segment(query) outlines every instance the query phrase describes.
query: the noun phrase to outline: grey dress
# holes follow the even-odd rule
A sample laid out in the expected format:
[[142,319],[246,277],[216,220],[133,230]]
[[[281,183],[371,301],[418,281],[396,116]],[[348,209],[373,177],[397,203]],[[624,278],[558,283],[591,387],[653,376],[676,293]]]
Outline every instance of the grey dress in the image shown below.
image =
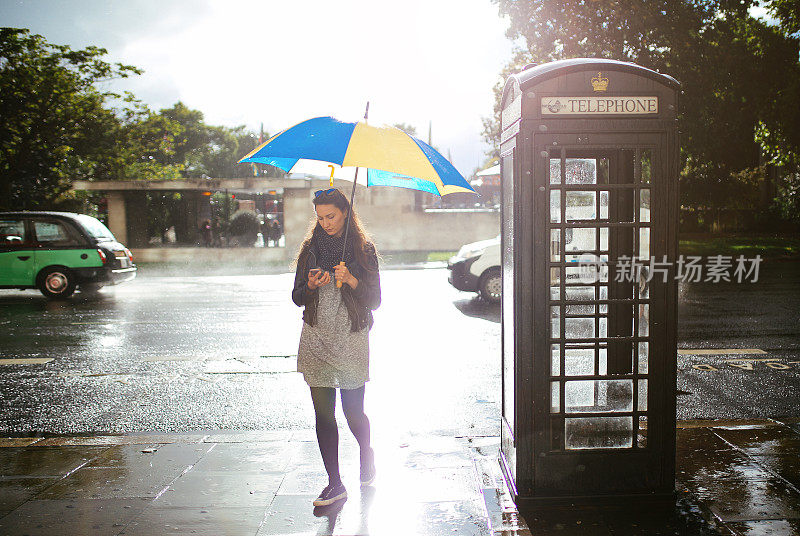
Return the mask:
[[355,332],[351,332],[351,322],[340,291],[336,286],[334,280],[318,289],[319,295],[316,325],[312,326],[304,322],[300,339],[297,362],[297,370],[303,374],[306,382],[312,387],[328,387],[346,389],[356,389],[362,387],[369,378],[369,344],[368,339],[369,327]]

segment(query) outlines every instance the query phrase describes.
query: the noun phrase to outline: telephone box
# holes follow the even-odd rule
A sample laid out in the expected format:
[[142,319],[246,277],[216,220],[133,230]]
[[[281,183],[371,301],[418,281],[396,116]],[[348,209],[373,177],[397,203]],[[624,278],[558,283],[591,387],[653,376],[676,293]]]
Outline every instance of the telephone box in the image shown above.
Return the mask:
[[674,491],[677,302],[678,146],[676,111],[679,83],[671,77],[631,63],[599,59],[573,59],[532,66],[508,78],[502,101],[501,143],[503,288],[502,307],[502,386],[501,465],[516,503],[621,497],[670,497]]

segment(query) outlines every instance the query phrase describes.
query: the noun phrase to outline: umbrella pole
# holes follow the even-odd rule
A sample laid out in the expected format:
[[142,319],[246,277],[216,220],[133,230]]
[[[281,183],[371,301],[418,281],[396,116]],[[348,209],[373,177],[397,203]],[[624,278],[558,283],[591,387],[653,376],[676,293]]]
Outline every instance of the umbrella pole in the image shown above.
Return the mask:
[[[342,259],[339,264],[341,266],[345,265],[344,259],[346,250],[349,231],[351,220],[351,216],[353,209],[354,198],[355,194],[358,175],[359,168],[357,166],[353,183],[353,187],[350,200],[350,208],[347,215],[345,225],[344,243],[343,246]],[[366,105],[364,120],[367,121],[369,109],[369,100]],[[337,288],[341,288],[342,284],[341,280],[336,282]]]

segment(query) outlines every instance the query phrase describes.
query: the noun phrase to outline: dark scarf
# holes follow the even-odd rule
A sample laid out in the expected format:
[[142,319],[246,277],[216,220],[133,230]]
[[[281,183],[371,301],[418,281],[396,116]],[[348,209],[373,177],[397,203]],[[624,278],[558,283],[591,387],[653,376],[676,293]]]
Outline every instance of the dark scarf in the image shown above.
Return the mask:
[[333,273],[334,267],[343,260],[348,267],[352,267],[354,258],[353,237],[352,232],[348,235],[347,246],[344,253],[344,260],[342,256],[344,241],[344,234],[339,237],[329,235],[323,231],[315,236],[314,240],[317,252],[316,261],[317,266],[326,271]]

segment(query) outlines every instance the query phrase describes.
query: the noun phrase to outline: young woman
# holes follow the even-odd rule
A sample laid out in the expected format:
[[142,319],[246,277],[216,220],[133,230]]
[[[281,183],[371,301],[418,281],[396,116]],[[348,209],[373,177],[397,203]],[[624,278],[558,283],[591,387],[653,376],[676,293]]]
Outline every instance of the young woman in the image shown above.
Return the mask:
[[[346,197],[338,189],[316,191],[314,201],[316,220],[300,248],[292,297],[295,304],[304,308],[297,367],[310,387],[312,401],[316,417],[316,432],[323,463],[330,480],[313,504],[324,507],[348,496],[339,474],[338,453],[338,430],[335,418],[336,388],[340,390],[343,410],[349,426],[360,447],[360,478],[362,486],[371,484],[375,477],[374,452],[370,445],[370,423],[363,410],[365,383],[368,379],[369,351],[368,334],[373,322],[372,310],[377,309],[381,299],[380,284],[376,251]],[[345,227],[349,213],[350,226],[345,248]],[[344,250],[344,266],[340,264]],[[341,282],[341,288],[337,288],[336,282]]]

